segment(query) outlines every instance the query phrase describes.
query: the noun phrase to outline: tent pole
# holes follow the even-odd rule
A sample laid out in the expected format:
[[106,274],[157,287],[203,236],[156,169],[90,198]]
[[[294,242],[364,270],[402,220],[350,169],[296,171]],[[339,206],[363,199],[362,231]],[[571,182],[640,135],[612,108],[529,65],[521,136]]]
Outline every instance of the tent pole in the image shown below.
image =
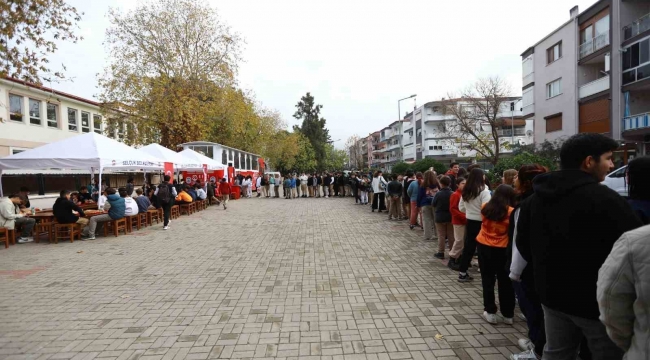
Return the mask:
[[5,196],[3,195],[2,182],[2,177],[3,171],[4,170],[0,169],[0,197],[1,197]]
[[[103,169],[100,165],[99,169],[99,173],[98,190],[99,194],[98,195],[98,205],[99,203],[99,197],[103,196],[102,195],[102,169]],[[99,204],[98,206],[98,210],[102,210],[100,209],[99,208]]]

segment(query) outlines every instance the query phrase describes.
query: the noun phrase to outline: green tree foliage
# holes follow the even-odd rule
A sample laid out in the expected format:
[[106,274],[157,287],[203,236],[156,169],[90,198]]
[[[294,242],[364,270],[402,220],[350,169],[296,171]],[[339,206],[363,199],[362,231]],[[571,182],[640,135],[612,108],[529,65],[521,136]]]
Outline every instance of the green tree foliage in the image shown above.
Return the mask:
[[443,164],[433,159],[429,158],[425,158],[417,161],[412,164],[412,169],[417,172],[424,172],[428,170],[433,167],[435,171],[439,174],[443,174],[447,171],[447,167]]
[[315,152],[318,169],[326,169],[326,148],[329,143],[330,139],[329,133],[326,127],[326,120],[319,115],[323,106],[315,104],[314,98],[308,91],[295,106],[297,110],[293,116],[298,120],[302,119],[302,124],[299,126],[294,126],[294,131],[298,131],[308,138]]
[[[51,72],[47,65],[49,55],[56,52],[57,48],[56,41],[70,41],[74,43],[84,38],[75,35],[75,31],[83,13],[79,14],[76,8],[67,4],[66,0],[1,0],[0,5],[0,60],[0,78],[8,76],[21,79],[31,83],[41,83],[39,72],[49,73]],[[55,71],[54,76],[62,78],[64,74]]]
[[308,138],[298,132],[296,135],[299,150],[295,160],[294,170],[300,172],[312,172],[316,169],[317,165],[316,156],[315,152]]
[[410,165],[404,162],[400,162],[393,165],[392,169],[392,173],[397,174],[405,174],[411,167]]
[[325,149],[325,159],[324,163],[325,167],[320,170],[337,171],[343,169],[348,159],[348,155],[345,150],[335,149],[332,144],[326,144]]
[[522,165],[531,164],[538,164],[546,167],[550,170],[556,170],[556,166],[555,162],[548,158],[543,157],[538,155],[527,152],[524,152],[519,154],[512,157],[506,158],[501,159],[490,173],[493,175],[494,179],[498,179],[502,177],[503,172],[508,169],[513,169],[518,170]]

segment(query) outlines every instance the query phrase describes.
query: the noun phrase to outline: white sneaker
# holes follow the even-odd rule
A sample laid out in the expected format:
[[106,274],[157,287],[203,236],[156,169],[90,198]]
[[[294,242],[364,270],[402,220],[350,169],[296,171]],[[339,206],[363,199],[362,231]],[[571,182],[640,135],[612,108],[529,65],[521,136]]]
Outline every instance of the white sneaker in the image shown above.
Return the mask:
[[482,315],[482,316],[488,323],[492,324],[496,324],[498,323],[498,319],[496,314],[491,314],[486,312],[488,311],[484,311]]
[[23,243],[27,243],[32,242],[35,240],[31,237],[19,237],[17,240],[18,243],[22,244]]
[[513,325],[514,323],[514,319],[512,318],[503,317],[504,323],[508,325]]
[[164,225],[163,230],[168,230],[171,228],[169,226],[165,226]]
[[534,345],[530,339],[523,338],[518,340],[518,344],[519,348],[523,351],[534,350]]
[[530,350],[517,354],[511,354],[509,358],[511,360],[533,360],[542,359],[536,355],[534,351]]

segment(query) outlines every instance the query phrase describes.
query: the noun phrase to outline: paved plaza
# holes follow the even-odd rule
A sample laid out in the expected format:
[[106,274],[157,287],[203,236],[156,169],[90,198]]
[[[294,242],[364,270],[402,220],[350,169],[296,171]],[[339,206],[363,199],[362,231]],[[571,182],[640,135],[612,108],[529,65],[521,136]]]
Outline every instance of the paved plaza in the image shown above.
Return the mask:
[[388,222],[386,214],[371,213],[369,207],[356,205],[348,199],[251,199],[232,201],[227,211],[216,207],[173,221],[169,232],[156,225],[125,236],[70,243],[16,245],[0,251],[0,359],[89,359],[149,360],[242,358],[312,359],[503,359],[517,350],[517,338],[526,336],[526,324],[517,317],[514,326],[489,324],[478,315],[483,311],[479,273],[471,284],[457,282],[457,273],[448,269],[445,262],[432,259],[437,243],[422,241],[422,231],[410,231],[406,222]]

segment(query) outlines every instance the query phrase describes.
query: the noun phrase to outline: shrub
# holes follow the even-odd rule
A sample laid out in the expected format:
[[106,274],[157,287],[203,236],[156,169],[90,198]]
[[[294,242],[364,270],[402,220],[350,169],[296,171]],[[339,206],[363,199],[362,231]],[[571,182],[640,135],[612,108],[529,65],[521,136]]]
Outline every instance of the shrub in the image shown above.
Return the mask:
[[404,162],[399,162],[392,166],[392,172],[396,174],[405,174],[408,169],[410,169],[410,165]]
[[551,159],[527,152],[523,152],[510,158],[503,158],[495,165],[494,169],[490,172],[491,180],[496,180],[501,178],[504,171],[508,169],[513,169],[518,170],[522,165],[529,164],[539,164],[546,167],[551,171],[556,169],[555,162]]
[[445,165],[433,159],[429,158],[425,158],[417,161],[412,164],[412,169],[417,172],[423,172],[423,173],[433,167],[437,174],[444,174],[449,169]]

